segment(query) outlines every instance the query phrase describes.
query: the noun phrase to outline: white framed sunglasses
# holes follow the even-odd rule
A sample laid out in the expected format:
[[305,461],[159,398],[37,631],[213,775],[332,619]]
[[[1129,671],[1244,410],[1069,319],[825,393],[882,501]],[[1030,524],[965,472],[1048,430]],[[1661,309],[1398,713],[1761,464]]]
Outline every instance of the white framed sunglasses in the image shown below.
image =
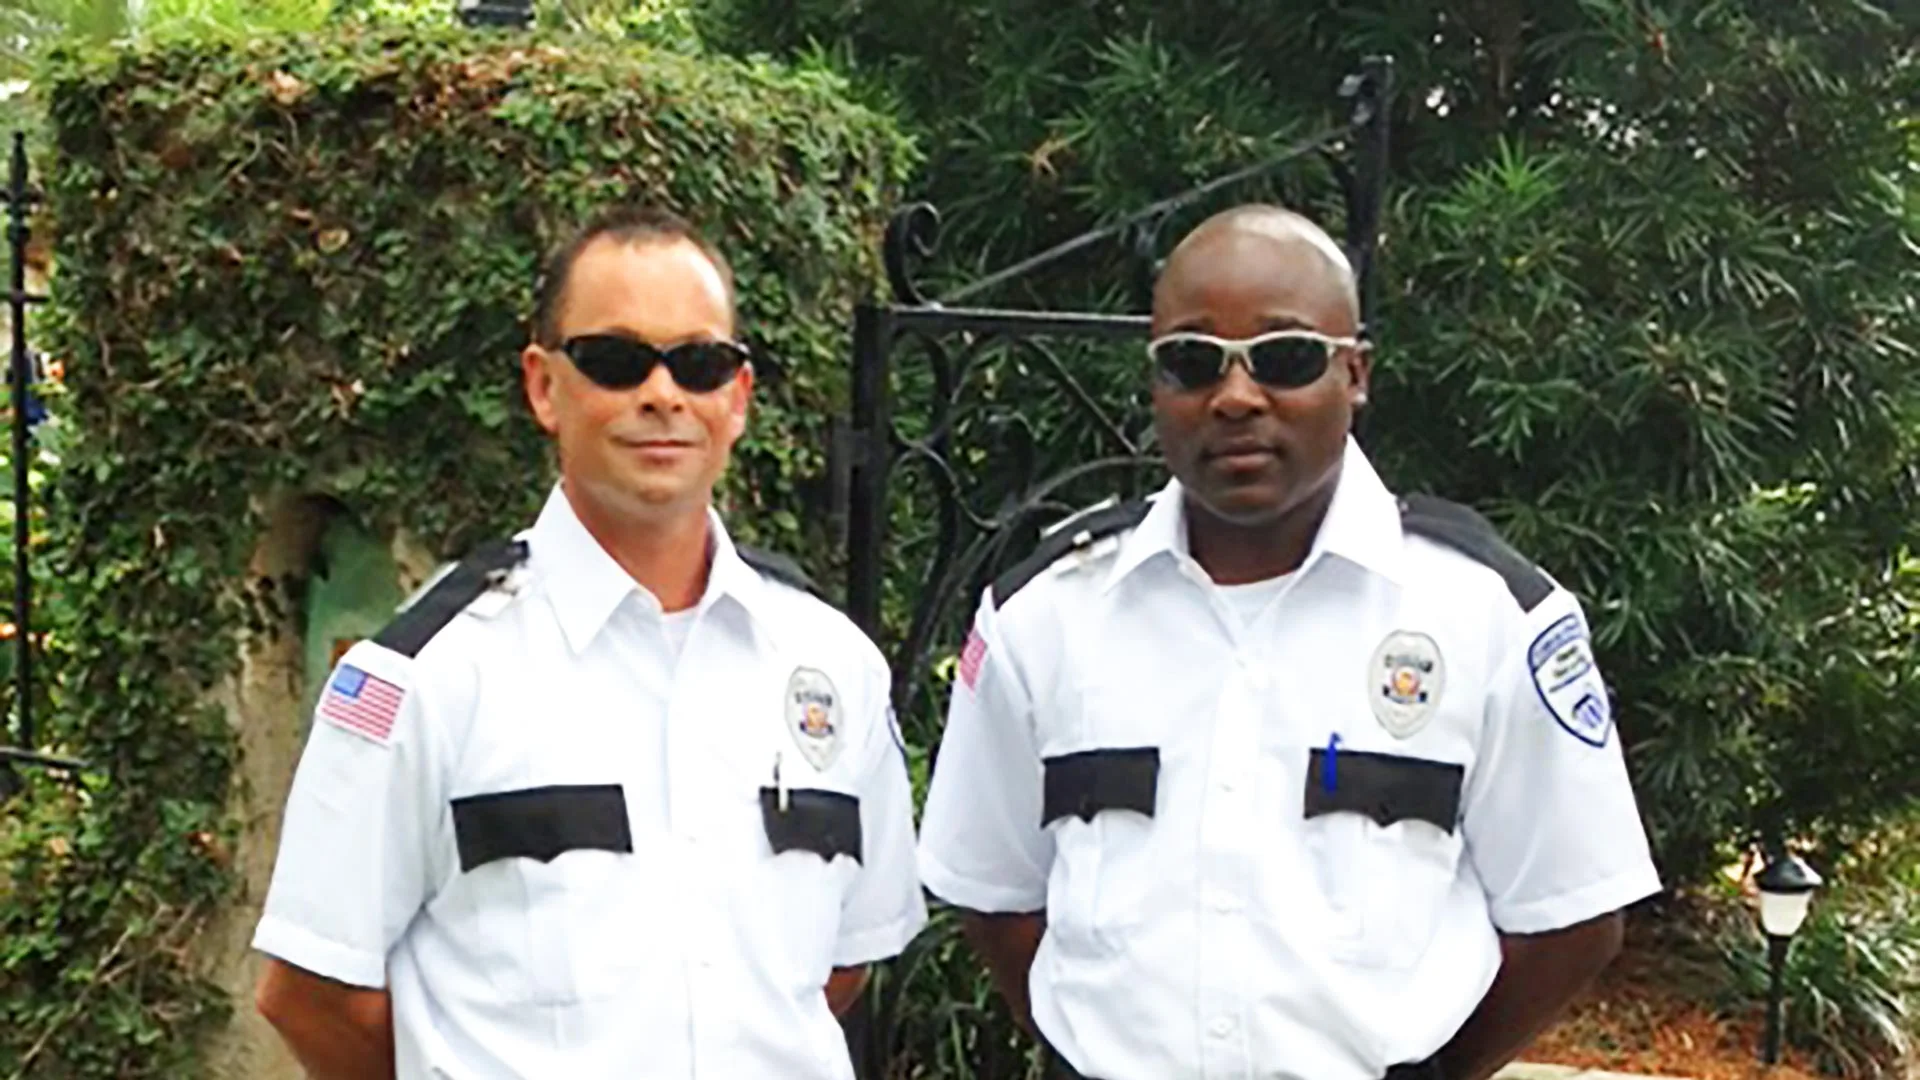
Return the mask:
[[1365,348],[1364,341],[1351,337],[1335,337],[1306,329],[1282,329],[1235,341],[1197,332],[1179,331],[1151,340],[1146,349],[1160,377],[1179,390],[1201,390],[1224,380],[1229,367],[1235,360],[1242,362],[1255,382],[1273,389],[1294,389],[1312,384],[1326,372],[1334,350],[1344,347]]

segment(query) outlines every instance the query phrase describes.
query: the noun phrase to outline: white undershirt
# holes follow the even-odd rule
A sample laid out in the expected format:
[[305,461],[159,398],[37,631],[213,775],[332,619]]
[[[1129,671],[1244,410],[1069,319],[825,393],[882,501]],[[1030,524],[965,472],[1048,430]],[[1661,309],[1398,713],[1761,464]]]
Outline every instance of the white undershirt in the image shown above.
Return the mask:
[[1276,577],[1248,583],[1231,585],[1215,584],[1214,588],[1239,619],[1242,627],[1251,629],[1285,588],[1293,575],[1289,573]]
[[699,609],[696,605],[678,612],[666,613],[661,616],[662,629],[667,641],[670,654],[676,662],[683,651],[689,633]]

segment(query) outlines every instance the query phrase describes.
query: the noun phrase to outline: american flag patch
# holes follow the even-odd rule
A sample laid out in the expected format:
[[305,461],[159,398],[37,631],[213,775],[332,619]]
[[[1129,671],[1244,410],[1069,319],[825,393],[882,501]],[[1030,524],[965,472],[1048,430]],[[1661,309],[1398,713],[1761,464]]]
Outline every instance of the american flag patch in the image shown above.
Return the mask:
[[384,746],[389,740],[404,693],[400,687],[370,674],[352,665],[342,665],[330,681],[322,697],[318,710],[321,716],[350,731]]
[[959,657],[959,675],[969,690],[975,690],[987,650],[986,644],[977,627],[971,630]]

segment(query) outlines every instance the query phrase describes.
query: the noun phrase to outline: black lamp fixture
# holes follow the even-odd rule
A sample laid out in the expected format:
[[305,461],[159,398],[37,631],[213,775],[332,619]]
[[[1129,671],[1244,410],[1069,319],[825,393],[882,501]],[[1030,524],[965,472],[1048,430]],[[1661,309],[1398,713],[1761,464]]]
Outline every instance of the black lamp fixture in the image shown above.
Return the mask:
[[1778,1064],[1781,1045],[1784,966],[1790,942],[1806,920],[1813,894],[1823,882],[1820,876],[1811,866],[1782,846],[1770,858],[1755,880],[1759,893],[1759,921],[1768,941],[1769,959],[1769,986],[1767,1019],[1762,1058],[1766,1065]]
[[534,20],[533,0],[458,0],[458,15],[462,22],[471,28],[480,26],[524,29],[530,26]]

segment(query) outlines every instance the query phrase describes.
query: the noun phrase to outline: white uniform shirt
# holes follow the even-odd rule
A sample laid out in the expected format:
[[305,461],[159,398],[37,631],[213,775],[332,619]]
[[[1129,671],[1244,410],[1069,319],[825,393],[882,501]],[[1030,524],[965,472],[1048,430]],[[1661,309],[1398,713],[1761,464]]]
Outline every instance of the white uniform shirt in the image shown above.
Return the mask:
[[[369,641],[354,645],[337,670],[354,700],[324,696],[289,799],[275,872],[254,946],[293,965],[354,986],[391,989],[400,1080],[509,1078],[851,1078],[850,1055],[822,991],[832,969],[894,956],[926,922],[913,862],[911,793],[888,703],[889,673],[880,652],[847,619],[807,594],[763,577],[742,561],[715,516],[711,582],[676,650],[658,606],[587,533],[557,489],[526,539],[531,551],[517,592],[484,594],[410,658]],[[842,839],[857,820],[861,858],[771,847],[762,801],[786,789],[788,812],[838,804]]]
[[[982,603],[954,695],[922,821],[919,860],[927,890],[958,906],[986,912],[1046,911],[1047,929],[1029,977],[1034,1019],[1050,1044],[1082,1074],[1107,1080],[1377,1080],[1393,1065],[1424,1060],[1451,1039],[1490,986],[1499,963],[1498,933],[1546,932],[1617,910],[1659,890],[1578,601],[1542,575],[1533,579],[1544,598],[1525,611],[1500,574],[1457,550],[1404,532],[1398,504],[1351,441],[1334,499],[1308,557],[1268,604],[1253,589],[1231,604],[1187,553],[1182,491],[1170,483],[1134,530],[1062,560],[1008,598]],[[1050,770],[1064,784],[1074,753],[1142,748],[1158,751],[1150,816],[1096,798],[1042,824]],[[1344,812],[1308,812],[1344,800]]]

